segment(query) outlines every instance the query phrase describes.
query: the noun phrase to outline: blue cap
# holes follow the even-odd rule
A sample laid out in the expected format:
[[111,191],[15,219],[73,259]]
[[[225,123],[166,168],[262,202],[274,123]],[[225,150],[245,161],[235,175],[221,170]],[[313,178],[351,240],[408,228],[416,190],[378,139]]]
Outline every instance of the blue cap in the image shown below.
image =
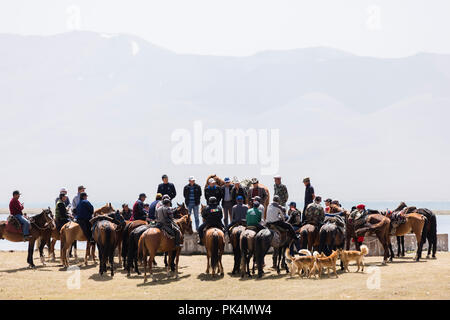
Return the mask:
[[239,200],[243,200],[243,196],[239,195],[239,197],[238,195],[236,199]]
[[290,201],[289,206],[292,206],[296,208],[296,202],[291,202]]
[[230,182],[231,181],[229,177],[225,177],[224,180],[224,182]]

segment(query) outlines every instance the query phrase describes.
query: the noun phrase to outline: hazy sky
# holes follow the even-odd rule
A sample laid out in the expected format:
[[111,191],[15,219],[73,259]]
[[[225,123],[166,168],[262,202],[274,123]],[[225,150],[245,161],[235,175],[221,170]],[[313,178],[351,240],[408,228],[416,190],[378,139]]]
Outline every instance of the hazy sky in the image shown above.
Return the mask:
[[139,36],[153,43],[181,53],[189,53],[223,55],[248,55],[262,50],[299,48],[313,46],[328,46],[346,50],[356,54],[383,57],[399,57],[421,52],[450,53],[450,42],[448,36],[450,29],[450,0],[399,0],[393,1],[369,0],[348,0],[344,1],[328,0],[307,1],[295,0],[140,0],[119,1],[115,0],[2,0],[0,6],[0,32],[5,33],[46,35],[65,32],[72,28],[109,33],[126,33]]

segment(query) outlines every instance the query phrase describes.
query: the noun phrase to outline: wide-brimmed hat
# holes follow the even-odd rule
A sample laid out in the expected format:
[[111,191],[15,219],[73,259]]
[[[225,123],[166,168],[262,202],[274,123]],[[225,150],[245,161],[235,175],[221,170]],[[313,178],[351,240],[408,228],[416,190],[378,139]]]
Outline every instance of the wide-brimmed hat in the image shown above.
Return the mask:
[[252,184],[256,184],[259,183],[258,179],[256,178],[252,178],[251,181]]

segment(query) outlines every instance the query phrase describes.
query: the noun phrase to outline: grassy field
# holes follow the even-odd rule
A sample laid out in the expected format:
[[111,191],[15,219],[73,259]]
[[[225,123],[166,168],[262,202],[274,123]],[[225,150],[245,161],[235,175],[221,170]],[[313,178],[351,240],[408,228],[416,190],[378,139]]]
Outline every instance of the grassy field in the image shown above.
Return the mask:
[[[41,265],[39,258],[35,258],[36,270],[28,269],[26,265],[26,252],[0,252],[0,299],[215,299],[370,299],[450,299],[450,253],[438,253],[436,260],[424,260],[418,263],[413,261],[411,253],[406,258],[397,259],[385,266],[380,265],[381,257],[366,257],[366,269],[364,273],[355,273],[357,266],[350,265],[350,273],[338,272],[338,277],[324,275],[321,279],[301,279],[297,277],[292,278],[284,272],[280,275],[266,266],[266,273],[262,279],[242,279],[238,276],[231,276],[232,255],[225,255],[223,261],[226,276],[213,278],[204,274],[206,267],[206,257],[201,255],[180,256],[180,279],[167,278],[165,269],[158,267],[155,273],[159,281],[144,283],[143,276],[132,275],[129,279],[121,268],[112,279],[109,275],[99,276],[98,265],[93,265],[92,260],[87,267],[71,259],[72,264],[80,266],[80,288],[69,288],[67,284],[75,284],[76,273],[65,271],[58,263],[47,262],[46,266]],[[266,264],[271,266],[271,257],[266,255]],[[157,262],[162,266],[162,257],[157,257]],[[376,288],[378,276],[380,287]]]

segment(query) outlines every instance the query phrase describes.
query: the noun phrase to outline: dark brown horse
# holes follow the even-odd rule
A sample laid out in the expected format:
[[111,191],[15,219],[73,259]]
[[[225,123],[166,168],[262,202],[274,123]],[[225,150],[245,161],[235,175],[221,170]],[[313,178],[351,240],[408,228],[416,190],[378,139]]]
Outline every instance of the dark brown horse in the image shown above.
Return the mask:
[[123,265],[123,269],[127,269],[128,263],[129,250],[130,236],[132,231],[138,227],[143,225],[147,225],[148,223],[147,221],[141,220],[136,220],[132,221],[126,221],[126,224],[122,232],[122,238],[121,253]]
[[300,237],[301,249],[307,249],[312,252],[314,248],[314,250],[318,250],[320,242],[319,241],[319,227],[316,226],[312,224],[304,224],[300,229],[299,234],[300,232]]
[[207,228],[204,241],[207,255],[207,265],[206,274],[209,274],[211,266],[211,274],[214,278],[217,268],[217,275],[224,275],[224,271],[222,263],[222,256],[224,251],[225,241],[225,237],[223,231],[217,228]]
[[[173,260],[175,260],[175,277],[178,278],[178,265],[181,248],[175,246],[175,239],[169,238],[160,228],[150,228],[142,234],[139,240],[138,249],[139,254],[141,255],[144,263],[144,282],[147,282],[147,262],[149,265],[149,271],[154,281],[156,280],[153,276],[153,270],[152,270],[154,258],[157,253],[163,253],[167,252],[169,256],[169,265],[167,268],[167,273],[170,277],[170,266]],[[193,234],[192,225],[192,221],[188,213],[180,218],[175,220],[175,222],[181,231],[183,237],[185,233],[190,234]]]
[[238,225],[236,226],[235,226],[231,229],[230,240],[233,249],[234,261],[234,266],[231,274],[235,274],[240,272],[241,255],[240,242],[241,233],[246,230],[244,225]]
[[[255,239],[256,233],[255,229],[251,227],[247,227],[241,234],[240,239],[241,263],[240,267],[241,277],[243,278],[246,274],[251,278],[249,263],[250,265],[250,259],[253,257],[255,245]],[[253,259],[252,275],[255,273],[255,259]]]
[[117,242],[117,235],[116,231],[117,225],[113,223],[114,219],[107,216],[99,215],[90,220],[93,227],[93,238],[97,245],[99,253],[99,272],[102,276],[107,270],[107,261],[109,262],[111,270],[111,277],[114,276],[114,253]]
[[[33,268],[35,267],[33,260],[33,254],[35,242],[38,239],[48,234],[48,231],[56,228],[56,226],[50,208],[46,209],[43,209],[41,213],[33,216],[29,219],[30,223],[30,233],[31,237],[28,241],[28,252],[27,261],[30,267]],[[14,242],[23,242],[23,234],[20,229],[18,232],[11,232],[6,229],[7,221],[0,221],[0,239],[5,239]],[[40,258],[43,265],[45,265],[45,261],[43,251],[46,242],[41,240],[39,247]]]

